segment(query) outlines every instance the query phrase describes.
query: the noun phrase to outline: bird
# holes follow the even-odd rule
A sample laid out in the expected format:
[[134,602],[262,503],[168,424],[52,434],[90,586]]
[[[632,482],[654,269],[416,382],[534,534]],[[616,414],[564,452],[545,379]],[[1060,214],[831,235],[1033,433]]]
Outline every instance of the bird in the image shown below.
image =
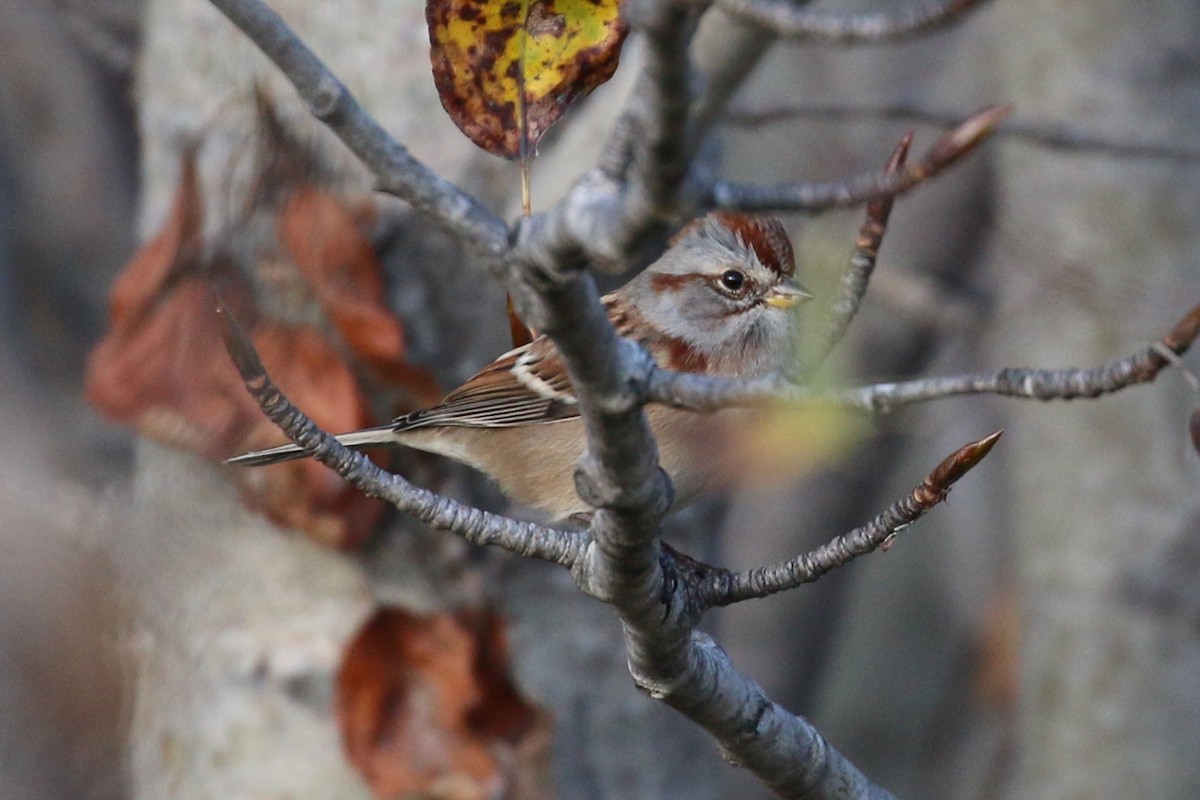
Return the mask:
[[[755,378],[781,369],[794,351],[796,306],[813,296],[796,282],[793,248],[784,226],[775,217],[719,210],[690,221],[673,238],[663,255],[624,285],[600,299],[617,333],[644,346],[660,366],[676,371],[736,378]],[[335,438],[350,449],[409,447],[447,457],[486,473],[511,500],[554,520],[570,520],[593,511],[578,496],[573,478],[575,467],[587,444],[570,378],[552,340],[544,335],[501,355],[433,406],[404,415],[386,425],[342,434]],[[711,416],[651,403],[645,412],[658,444],[660,464],[673,481],[674,511],[720,483],[720,459],[713,451],[715,429]],[[308,456],[302,448],[289,444],[233,457],[226,464],[260,466]],[[742,408],[717,411],[716,417],[749,413]]]

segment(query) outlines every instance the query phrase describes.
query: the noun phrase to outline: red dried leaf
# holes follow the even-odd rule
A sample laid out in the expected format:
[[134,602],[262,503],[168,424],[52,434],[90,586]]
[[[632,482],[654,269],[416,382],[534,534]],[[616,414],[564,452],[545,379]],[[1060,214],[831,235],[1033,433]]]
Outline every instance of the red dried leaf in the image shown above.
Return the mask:
[[198,258],[204,217],[196,165],[196,149],[190,146],[181,156],[180,182],[170,212],[162,230],[139,250],[114,282],[110,295],[109,311],[111,324],[116,328],[133,324],[137,312],[152,303],[152,298],[168,280],[170,273],[184,268]]
[[450,614],[420,616],[398,609],[378,610],[347,648],[337,680],[337,715],[348,759],[362,774],[379,799],[437,792],[438,796],[468,799],[494,797],[515,778],[504,769],[523,739],[534,732],[537,712],[518,695],[508,676],[502,626],[494,619],[480,625]]
[[353,355],[371,369],[376,378],[407,389],[414,404],[429,405],[440,399],[441,392],[429,371],[410,364],[404,359],[404,340],[401,327],[386,305],[381,265],[362,227],[372,219],[333,194],[315,186],[299,187],[284,201],[278,215],[277,227],[281,247],[304,279],[327,317]]
[[[318,171],[303,166],[313,155],[287,139],[283,127],[263,120],[264,152],[259,155],[260,174],[252,206],[219,236],[224,248],[206,250],[200,240],[204,212],[192,149],[184,154],[181,183],[165,227],[136,254],[113,286],[110,330],[92,353],[86,376],[86,397],[103,415],[136,428],[140,433],[217,460],[242,451],[281,443],[283,435],[268,421],[246,391],[223,346],[212,295],[215,290],[246,328],[277,383],[317,424],[336,433],[379,423],[370,412],[362,380],[401,390],[412,405],[434,401],[439,395],[430,373],[406,362],[403,332],[385,304],[381,267],[365,231],[370,222],[356,204],[314,184],[295,183]],[[385,507],[350,488],[322,464],[306,462],[232,473],[248,502],[281,523],[302,529],[319,540],[346,548],[362,541]],[[239,261],[234,254],[255,253],[254,262]],[[274,224],[260,224],[266,214]]]

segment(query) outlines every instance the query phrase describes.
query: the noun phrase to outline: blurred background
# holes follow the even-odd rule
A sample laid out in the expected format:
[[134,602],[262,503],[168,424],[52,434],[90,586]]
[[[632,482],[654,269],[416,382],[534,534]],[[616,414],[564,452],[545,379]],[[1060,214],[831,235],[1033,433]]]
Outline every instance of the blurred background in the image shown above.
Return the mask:
[[[179,279],[245,274],[259,296],[278,262],[301,263],[319,247],[273,233],[301,182],[341,204],[294,227],[344,220],[370,251],[337,245],[379,271],[362,292],[401,320],[393,351],[375,354],[327,319],[314,329],[339,333],[328,363],[292,352],[297,375],[354,375],[365,388],[341,404],[383,418],[457,383],[507,346],[502,295],[455,245],[392,199],[371,196],[369,176],[310,120],[284,81],[202,0],[5,0],[0,36],[0,432],[0,798],[491,796],[699,798],[766,796],[698,731],[634,691],[623,662],[617,619],[552,568],[474,549],[358,503],[316,472],[258,486],[213,465],[210,443],[258,435],[214,412],[240,403],[201,376],[202,322],[185,315],[127,352],[112,373],[88,361],[110,329],[109,291],[136,252],[143,267],[122,295],[145,316],[186,307],[157,281],[168,264]],[[950,399],[884,416],[837,449],[796,447],[795,467],[677,517],[667,538],[708,561],[743,569],[801,553],[867,520],[913,488],[948,452],[1003,426],[999,448],[890,551],[872,555],[800,591],[716,613],[707,625],[741,668],[899,798],[1178,798],[1200,796],[1200,469],[1185,429],[1197,395],[1174,369],[1153,383],[1100,399],[1047,404],[991,398]],[[1127,355],[1159,338],[1200,299],[1200,6],[1188,0],[992,0],[953,28],[903,43],[855,47],[778,43],[710,13],[697,44],[697,64],[751,50],[763,56],[702,151],[711,170],[737,180],[832,180],[879,168],[902,132],[916,126],[918,152],[938,134],[931,118],[960,118],[988,102],[1015,102],[1012,123],[965,163],[898,201],[865,309],[823,380],[848,384],[1019,366],[1089,366]],[[443,115],[430,76],[420,2],[282,0],[273,5],[413,154],[511,218],[520,209],[516,169],[475,149]],[[462,732],[420,745],[444,777],[413,788],[388,770],[420,748],[387,734],[402,648],[389,638],[362,691],[347,676],[346,657],[390,608],[424,620],[496,608],[509,645],[502,669],[534,714],[519,736]],[[534,170],[535,206],[551,204],[594,157],[637,72],[638,42],[628,43],[620,71],[548,136]],[[862,211],[787,218],[805,283],[825,296],[852,247]],[[473,475],[435,460],[404,455],[397,464],[418,483],[500,510],[504,501]],[[256,335],[269,339],[310,307],[256,308]],[[254,92],[265,91],[291,143],[264,140]],[[98,372],[125,391],[121,413],[91,404]],[[892,8],[866,1],[821,4],[842,11]],[[193,397],[216,397],[190,428]],[[183,188],[190,152],[199,184]],[[293,516],[297,495],[322,498]],[[322,383],[312,400],[341,395]]]

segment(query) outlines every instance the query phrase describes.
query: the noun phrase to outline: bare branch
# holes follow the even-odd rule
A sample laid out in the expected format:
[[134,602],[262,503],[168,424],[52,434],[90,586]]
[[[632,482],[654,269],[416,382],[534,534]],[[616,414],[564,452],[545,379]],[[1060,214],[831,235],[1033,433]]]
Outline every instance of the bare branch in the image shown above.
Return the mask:
[[485,208],[474,198],[423,165],[366,113],[347,89],[288,27],[276,13],[260,0],[211,0],[214,5],[252,40],[278,67],[295,87],[313,115],[335,133],[378,179],[379,189],[397,196],[429,215],[439,224],[461,237],[463,243],[480,253],[498,257],[508,246],[508,229],[504,221]]
[[729,754],[784,797],[829,798],[852,796],[884,799],[890,796],[872,784],[805,721],[774,704],[757,684],[738,673],[706,635],[691,630],[696,621],[689,605],[690,586],[667,586],[659,562],[659,525],[671,502],[670,481],[657,464],[656,449],[642,409],[643,396],[636,388],[645,384],[655,365],[643,348],[617,337],[599,305],[591,277],[579,272],[546,276],[536,264],[513,263],[523,289],[537,289],[530,300],[541,328],[553,339],[569,371],[588,436],[588,449],[575,475],[581,497],[596,509],[590,526],[591,543],[572,571],[581,590],[613,606],[621,615],[631,675],[642,690],[672,706],[708,730]]
[[625,257],[639,248],[647,237],[676,215],[682,187],[689,171],[691,139],[688,127],[692,82],[687,51],[695,29],[695,10],[678,4],[641,1],[627,3],[624,10],[632,28],[643,33],[648,46],[646,60],[635,91],[608,136],[598,167],[583,175],[557,205],[532,220],[525,220],[519,240],[524,250],[518,260],[540,264],[542,269],[557,269],[556,264],[586,259],[592,266],[619,271],[626,268]]
[[[625,2],[624,10],[632,27],[644,33],[647,46],[646,60],[638,86],[617,127],[618,139],[625,142],[632,158],[631,169],[623,176],[628,184],[624,213],[631,220],[667,220],[673,216],[679,197],[679,190],[688,171],[691,148],[688,124],[692,88],[688,57],[688,50],[695,30],[696,16],[692,9],[676,4],[640,0]],[[620,145],[609,144],[609,150]]]
[[1164,346],[1177,355],[1184,353],[1200,333],[1200,305],[1196,305],[1159,341],[1129,356],[1092,368],[1071,368],[1052,370],[1004,368],[996,372],[919,379],[905,382],[876,384],[852,389],[818,390],[792,383],[777,375],[746,381],[710,377],[654,369],[644,387],[650,401],[705,412],[736,406],[760,406],[775,403],[808,403],[825,404],[877,413],[890,411],[904,405],[969,394],[995,394],[1011,397],[1042,400],[1067,400],[1080,397],[1092,398],[1153,380],[1171,362],[1157,350]]
[[536,326],[553,340],[569,374],[589,443],[575,475],[580,497],[595,509],[591,525],[592,545],[574,571],[582,589],[615,606],[625,619],[661,622],[661,573],[658,567],[657,532],[673,498],[669,479],[658,465],[656,446],[635,388],[654,366],[646,350],[617,336],[601,304],[592,278],[584,272],[569,273],[564,277],[548,276],[535,264],[516,262],[511,267],[531,309]]
[[936,175],[956,162],[976,147],[1011,111],[1011,105],[997,105],[983,108],[937,139],[918,161],[895,172],[872,173],[833,183],[791,183],[766,185],[717,182],[710,188],[710,201],[715,207],[757,211],[795,211],[817,213],[833,208],[852,207],[870,200],[902,194]]
[[[872,784],[805,721],[774,704],[757,684],[740,674],[707,636],[691,629],[696,620],[689,605],[691,586],[667,586],[659,562],[658,526],[670,503],[669,479],[657,464],[656,451],[641,405],[643,397],[635,388],[646,382],[655,365],[643,349],[616,336],[597,302],[593,283],[586,274],[578,274],[565,284],[541,288],[535,298],[544,329],[554,340],[568,368],[588,434],[588,449],[575,475],[581,497],[596,509],[590,529],[593,541],[572,572],[581,590],[615,607],[622,619],[630,671],[640,689],[680,711],[710,732],[730,756],[782,796],[812,798],[862,797],[883,800],[891,796]],[[540,276],[535,267],[517,264],[517,271],[529,281]]]
[[[709,17],[705,27],[698,32],[691,51],[695,81],[700,88],[694,104],[691,142],[693,149],[698,147],[716,122],[723,118],[730,100],[770,50],[777,38],[762,28],[730,15],[719,8],[708,11]],[[809,0],[795,0],[798,6]]]
[[870,522],[805,555],[742,573],[713,571],[698,589],[705,607],[721,607],[751,599],[761,598],[815,581],[836,567],[843,566],[859,556],[881,549],[887,550],[898,534],[945,499],[951,487],[989,453],[1004,431],[998,431],[982,439],[964,446],[941,462],[909,496],[897,502]]
[[[809,374],[821,364],[842,338],[856,314],[867,289],[894,202],[894,196],[871,200],[867,205],[866,219],[861,227],[848,265],[840,277],[838,298],[828,310],[823,338],[812,347],[796,373],[802,377]],[[910,130],[904,136],[893,152],[884,170],[885,175],[896,174],[904,165],[908,151],[915,134]]]
[[779,36],[795,41],[819,40],[847,45],[884,42],[913,36],[948,26],[958,21],[968,12],[984,4],[985,0],[937,0],[903,10],[871,14],[861,14],[815,11],[799,7],[788,0],[717,0],[717,5],[728,12],[763,26]]
[[580,561],[587,542],[587,535],[519,521],[466,506],[409,483],[401,477],[387,472],[360,454],[350,450],[319,428],[287,399],[269,377],[248,337],[227,309],[218,302],[218,313],[225,345],[248,390],[268,417],[295,443],[369,496],[381,498],[432,527],[450,531],[477,545],[495,545],[518,555],[542,559],[570,567]]
[[707,635],[699,631],[693,632],[678,674],[648,676],[632,659],[629,666],[640,687],[708,730],[718,741],[727,759],[753,772],[780,797],[801,800],[891,800],[891,794],[871,783],[820,735],[811,724],[771,701],[761,686],[737,672],[721,647]]
[[1093,368],[1070,368],[1050,370],[1019,368],[1004,368],[994,373],[943,377],[889,384],[883,384],[829,393],[840,404],[873,411],[886,411],[904,405],[966,394],[989,394],[1046,401],[1096,397],[1153,380],[1171,362],[1158,351],[1161,346],[1178,355],[1184,353],[1200,333],[1200,305],[1197,305],[1159,341],[1125,358],[1114,360]]
[[[1015,118],[1006,119],[992,136],[1026,141],[1049,149],[1071,152],[1095,153],[1124,158],[1141,158],[1185,163],[1200,161],[1200,150],[1172,144],[1122,141],[1088,131],[1069,124],[1047,123]],[[917,123],[948,129],[958,124],[959,115],[941,112],[906,103],[898,103],[871,107],[836,104],[775,105],[768,109],[754,110],[743,109],[730,111],[721,121],[726,124],[751,128],[784,120],[798,118],[826,121],[898,121],[910,124]]]

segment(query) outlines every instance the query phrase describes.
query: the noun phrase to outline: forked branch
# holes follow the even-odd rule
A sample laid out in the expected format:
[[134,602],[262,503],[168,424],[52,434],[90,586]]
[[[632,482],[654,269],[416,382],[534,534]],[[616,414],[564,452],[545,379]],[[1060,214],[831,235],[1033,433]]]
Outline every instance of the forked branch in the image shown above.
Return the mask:
[[[841,340],[856,315],[869,284],[894,203],[894,195],[870,201],[867,205],[866,218],[860,230],[848,264],[839,281],[838,296],[828,309],[823,327],[822,338],[814,344],[797,370],[797,377],[802,380],[823,362]],[[885,174],[895,174],[904,167],[908,151],[915,134],[909,130],[898,144],[885,167]]]
[[377,178],[380,190],[396,195],[459,237],[463,243],[477,252],[497,256],[507,248],[507,225],[474,198],[421,163],[401,144],[393,139],[360,105],[344,85],[262,0],[211,0],[212,4],[249,37],[264,54],[274,62],[293,85],[314,116],[334,132]]
[[435,528],[452,532],[477,545],[494,545],[519,555],[550,561],[570,567],[580,559],[587,542],[586,535],[520,521],[470,507],[412,484],[400,476],[387,472],[361,454],[350,450],[320,428],[290,402],[270,378],[249,338],[228,309],[218,301],[217,311],[225,345],[248,390],[264,412],[292,441],[369,496],[380,498]]

